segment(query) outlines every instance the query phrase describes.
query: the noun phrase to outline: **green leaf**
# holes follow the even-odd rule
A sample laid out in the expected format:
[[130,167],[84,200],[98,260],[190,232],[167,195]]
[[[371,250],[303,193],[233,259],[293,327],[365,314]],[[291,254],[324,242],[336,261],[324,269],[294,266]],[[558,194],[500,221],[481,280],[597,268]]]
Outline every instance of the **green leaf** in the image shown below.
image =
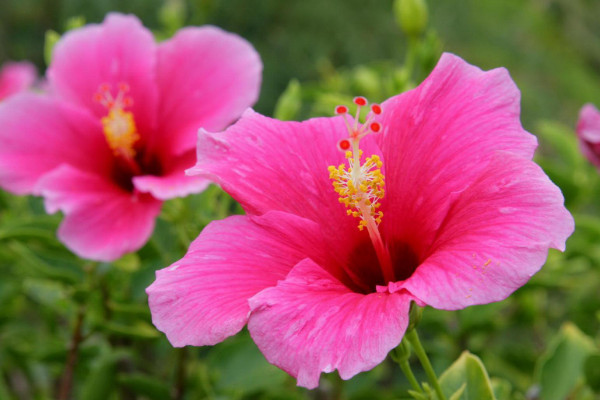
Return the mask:
[[494,395],[497,400],[511,400],[512,390],[512,385],[508,380],[496,378],[491,378],[491,384],[493,389]]
[[138,339],[153,339],[159,337],[160,333],[151,325],[143,321],[139,320],[128,324],[113,322],[104,323],[96,328],[116,336],[128,337]]
[[0,399],[9,400],[13,399],[13,398],[9,393],[8,389],[4,381],[4,378],[1,374],[0,376]]
[[123,374],[118,376],[118,383],[122,386],[138,394],[153,400],[161,400],[170,398],[169,386],[153,377],[140,374]]
[[545,400],[561,400],[567,398],[583,374],[583,367],[585,359],[594,351],[594,344],[592,340],[579,330],[576,326],[571,323],[565,323],[558,334],[554,339],[546,353],[540,358],[537,369],[539,382],[541,387],[541,397]]
[[465,381],[460,387],[452,396],[450,396],[449,400],[460,400],[464,393],[467,385]]
[[453,400],[495,400],[494,394],[492,388],[486,369],[480,359],[466,350],[441,376],[439,381],[443,392],[447,397]]
[[584,371],[587,383],[595,392],[600,393],[600,353],[590,355],[585,361],[584,366]]
[[248,334],[244,332],[233,339],[223,343],[212,351],[209,361],[209,366],[212,373],[216,373],[215,389],[231,395],[249,393],[255,391],[272,389],[281,385],[286,379],[285,373],[265,361],[264,357],[253,344]]
[[578,147],[576,137],[572,128],[568,127],[556,122],[544,120],[538,123],[536,127],[543,144],[548,144],[567,162],[569,166],[574,167],[583,163],[584,159]]
[[297,119],[301,106],[302,101],[301,98],[301,88],[299,82],[293,78],[289,83],[286,89],[279,98],[275,107],[274,114],[274,118],[281,120],[293,120]]
[[107,355],[102,357],[90,372],[84,382],[81,395],[81,400],[107,400],[115,388],[117,369],[117,363],[120,358],[115,355]]

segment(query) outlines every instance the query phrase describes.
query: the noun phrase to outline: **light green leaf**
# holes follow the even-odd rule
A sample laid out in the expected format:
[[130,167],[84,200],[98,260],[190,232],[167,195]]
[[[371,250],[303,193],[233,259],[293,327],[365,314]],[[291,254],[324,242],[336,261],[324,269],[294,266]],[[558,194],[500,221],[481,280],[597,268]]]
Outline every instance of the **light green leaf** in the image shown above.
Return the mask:
[[299,82],[293,78],[289,83],[286,89],[279,98],[275,107],[274,114],[274,118],[281,120],[293,120],[297,119],[301,106],[302,101],[301,96],[301,88]]
[[567,398],[569,394],[583,375],[583,365],[585,360],[594,350],[594,344],[592,340],[579,330],[576,326],[571,323],[565,323],[545,354],[539,360],[537,371],[538,378],[541,388],[541,398],[545,400],[561,400]]
[[128,337],[138,339],[153,339],[160,336],[160,333],[151,325],[143,321],[140,320],[127,324],[116,322],[108,322],[96,327],[110,334],[117,336]]
[[450,396],[449,400],[460,400],[463,395],[466,389],[466,387],[467,385],[465,381],[460,388],[451,396]]
[[486,369],[480,359],[466,350],[440,377],[440,383],[443,393],[449,398],[455,400],[495,400],[494,394],[491,385]]
[[497,400],[512,400],[512,385],[508,380],[496,378],[491,378],[491,384],[493,389],[494,395]]

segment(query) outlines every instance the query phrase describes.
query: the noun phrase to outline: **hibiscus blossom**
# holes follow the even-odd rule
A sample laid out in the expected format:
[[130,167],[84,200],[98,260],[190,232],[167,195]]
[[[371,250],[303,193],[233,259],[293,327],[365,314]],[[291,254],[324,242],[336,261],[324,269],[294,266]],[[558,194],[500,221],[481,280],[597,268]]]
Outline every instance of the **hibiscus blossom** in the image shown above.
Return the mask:
[[3,64],[0,70],[0,101],[10,96],[25,90],[31,87],[35,81],[37,75],[35,66],[31,63],[26,61],[20,62],[8,62]]
[[[337,369],[343,380],[379,364],[401,341],[407,327],[410,302],[450,310],[502,300],[522,285],[543,266],[549,247],[563,250],[565,241],[573,229],[573,219],[564,206],[561,192],[532,160],[537,139],[523,129],[519,121],[520,93],[504,68],[485,72],[450,54],[444,54],[431,75],[418,87],[372,107],[366,123],[350,117],[346,107],[337,107],[338,117],[313,119],[303,122],[280,122],[248,110],[235,125],[220,133],[199,132],[198,164],[188,172],[215,180],[245,207],[247,214],[211,223],[192,244],[184,258],[157,273],[157,279],[147,290],[154,323],[175,346],[216,344],[239,331],[247,323],[251,336],[268,361],[293,375],[301,386],[316,388],[321,373]],[[356,98],[357,107],[367,106],[365,98]]]
[[579,141],[580,148],[583,154],[587,157],[590,162],[600,170],[600,113],[594,105],[590,104],[587,104],[581,109],[576,131]]
[[198,127],[216,130],[223,129],[256,100],[259,90],[262,65],[258,55],[249,43],[237,36],[213,27],[191,27],[182,29],[171,39],[156,45],[151,32],[143,27],[136,17],[110,13],[102,24],[90,25],[69,32],[57,43],[47,75],[50,95],[26,94],[15,96],[0,105],[0,187],[18,194],[43,195],[47,212],[63,211],[65,217],[58,231],[59,238],[75,253],[86,258],[109,261],[142,247],[151,234],[163,200],[202,191],[209,183],[205,178],[185,176],[184,170],[194,165],[196,140]]

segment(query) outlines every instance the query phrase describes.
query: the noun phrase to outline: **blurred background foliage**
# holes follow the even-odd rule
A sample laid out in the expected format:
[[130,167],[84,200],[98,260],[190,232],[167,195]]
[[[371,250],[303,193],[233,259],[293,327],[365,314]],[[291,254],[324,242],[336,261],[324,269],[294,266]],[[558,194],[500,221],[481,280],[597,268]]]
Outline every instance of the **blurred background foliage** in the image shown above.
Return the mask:
[[[287,1],[209,0],[0,0],[0,61],[29,59],[44,72],[44,37],[47,29],[63,33],[77,16],[88,22],[100,22],[108,11],[135,13],[160,38],[166,38],[183,25],[213,24],[243,36],[255,46],[264,62],[263,88],[256,110],[285,120],[332,114],[333,107],[361,94],[376,102],[415,86],[429,73],[442,51],[451,51],[483,69],[506,66],[522,92],[522,124],[539,138],[538,162],[561,188],[578,227],[563,253],[551,251],[546,266],[525,286],[503,302],[451,312],[426,309],[419,330],[437,371],[442,372],[466,349],[482,358],[492,379],[491,384],[498,399],[595,399],[600,387],[600,176],[578,151],[574,130],[579,108],[588,101],[600,106],[600,1],[588,0],[430,0],[427,29],[407,36],[396,23],[392,1],[320,0]],[[213,348],[173,349],[163,335],[152,327],[144,289],[154,280],[154,271],[182,257],[188,245],[209,221],[243,211],[230,197],[214,186],[202,194],[166,202],[151,241],[143,249],[112,264],[87,263],[71,255],[54,237],[61,216],[45,214],[40,198],[0,195],[0,399],[55,399],[68,356],[72,333],[81,323],[82,340],[74,376],[73,399],[340,399],[407,398],[408,383],[391,360],[344,383],[332,373],[323,378],[319,390],[296,389],[294,380],[266,362],[245,332]],[[425,381],[425,375],[416,367],[418,378]]]

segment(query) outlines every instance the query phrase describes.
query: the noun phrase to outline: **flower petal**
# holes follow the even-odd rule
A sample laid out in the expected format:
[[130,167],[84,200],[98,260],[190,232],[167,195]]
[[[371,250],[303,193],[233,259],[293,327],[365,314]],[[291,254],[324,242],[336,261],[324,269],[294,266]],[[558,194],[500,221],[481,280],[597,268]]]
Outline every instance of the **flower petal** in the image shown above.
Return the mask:
[[112,156],[102,134],[100,123],[87,113],[69,104],[40,95],[27,93],[14,96],[0,104],[0,178],[0,184],[3,188],[20,194],[29,193],[37,194],[35,187],[41,176],[62,164],[66,163],[85,171],[91,171],[109,176]]
[[136,16],[109,13],[102,24],[92,24],[67,32],[54,48],[52,62],[48,70],[48,76],[52,89],[63,98],[80,105],[84,108],[90,110],[99,118],[107,114],[107,109],[93,99],[101,84],[110,84],[112,96],[116,95],[119,83],[125,83],[130,87],[127,93],[133,100],[133,104],[130,108],[135,117],[135,123],[141,136],[145,136],[154,131],[155,127],[157,96],[157,89],[154,81],[156,62],[155,45],[152,33],[143,26]]
[[171,153],[175,154],[195,148],[198,128],[203,127],[209,130],[221,130],[240,116],[242,112],[256,101],[260,88],[262,65],[259,55],[247,41],[236,35],[211,26],[204,27],[189,27],[181,30],[172,38],[160,44],[158,50],[157,82],[160,89],[159,129],[163,134],[162,141],[157,144],[162,148],[167,147]]
[[58,231],[58,237],[68,248],[81,257],[102,261],[113,261],[128,252],[137,250],[148,240],[152,233],[155,219],[160,212],[161,202],[148,195],[131,194],[122,190],[109,181],[98,175],[83,171],[64,164],[43,177],[39,184],[40,193],[44,196],[47,211],[51,213],[61,210],[66,215]]
[[[251,214],[261,214],[270,210],[280,210],[308,218],[320,224],[326,236],[356,232],[358,223],[356,219],[347,215],[345,207],[341,204],[329,178],[328,165],[337,166],[345,161],[344,154],[337,149],[337,142],[348,135],[347,130],[342,118],[316,118],[301,123],[278,121],[248,110],[236,124],[222,133],[211,133],[201,129],[198,141],[198,164],[187,172],[191,175],[198,175],[217,182]],[[366,154],[381,154],[371,138],[365,138],[360,145]]]
[[154,325],[166,334],[172,345],[178,347],[189,345],[201,346],[215,344],[236,333],[245,325],[250,311],[247,300],[260,291],[276,284],[278,280],[283,279],[297,262],[321,247],[318,227],[310,221],[293,215],[279,212],[272,212],[260,217],[233,216],[221,221],[211,222],[191,245],[185,257],[168,267],[157,272],[156,280],[147,290]]
[[381,119],[383,133],[379,141],[382,149],[386,180],[386,195],[384,216],[386,235],[403,238],[418,237],[423,241],[417,247],[427,247],[433,239],[438,226],[443,220],[447,208],[448,196],[465,188],[478,176],[497,151],[506,151],[531,160],[537,143],[535,137],[524,130],[520,123],[520,92],[505,69],[500,68],[489,71],[483,71],[454,55],[446,53],[442,57],[430,76],[417,88],[389,99],[382,104],[383,113]]
[[504,299],[523,284],[542,267],[550,247],[563,250],[568,236],[573,232],[574,224],[572,217],[564,207],[562,194],[536,164],[509,153],[499,153],[469,188],[462,192],[452,205],[427,258],[410,278],[404,282],[391,284],[390,290],[405,289],[430,306],[441,309],[458,309],[470,305],[488,303]]
[[367,295],[353,293],[310,259],[305,259],[293,268],[285,280],[279,282],[276,287],[266,289],[249,300],[252,311],[248,325],[252,337],[269,362],[274,364],[297,378],[299,386],[314,388],[318,386],[321,372],[331,372],[337,369],[342,379],[348,379],[360,372],[370,369],[382,362],[390,351],[400,343],[407,327],[409,316],[410,297],[404,293],[375,293]]
[[29,62],[24,61],[22,62],[8,62],[4,64],[0,70],[0,100],[24,90],[28,89],[35,82],[37,74],[35,66]]
[[209,180],[197,177],[190,177],[185,174],[185,170],[192,166],[195,160],[195,151],[191,150],[179,156],[173,156],[169,163],[165,163],[168,169],[162,176],[146,175],[133,177],[133,183],[136,188],[142,192],[146,192],[151,193],[153,197],[162,200],[166,200],[177,197],[184,197],[193,193],[200,193],[210,184]]
[[600,112],[591,104],[587,104],[581,109],[577,126],[577,135],[579,139],[579,144],[582,152],[590,162],[598,168],[600,168]]

